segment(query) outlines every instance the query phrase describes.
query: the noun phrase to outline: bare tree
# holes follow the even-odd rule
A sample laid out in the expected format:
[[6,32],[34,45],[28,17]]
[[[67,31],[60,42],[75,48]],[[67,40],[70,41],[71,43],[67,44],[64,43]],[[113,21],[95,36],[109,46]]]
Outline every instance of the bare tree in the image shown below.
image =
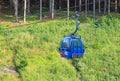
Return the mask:
[[95,8],[95,3],[96,5],[95,0],[93,0],[93,16],[95,19],[95,11],[96,13]]
[[61,10],[62,1],[60,0],[59,1],[59,10]]
[[2,5],[0,5],[0,11],[2,9]]
[[69,21],[69,0],[67,0],[67,21]]
[[18,22],[18,0],[13,0],[15,13],[16,22]]
[[88,5],[87,3],[88,7],[88,11],[89,11],[90,1],[90,0],[87,1]]
[[13,0],[10,0],[10,6],[12,9],[13,5]]
[[52,13],[51,14],[53,20],[54,18],[54,0],[52,0],[52,10],[51,8]]
[[100,14],[101,12],[101,0],[99,0],[98,3],[98,9],[100,10],[98,10]]
[[51,10],[52,8],[52,0],[49,0],[49,9],[50,13],[53,11]]
[[27,14],[30,14],[30,0],[27,0]]
[[75,0],[75,10],[76,12],[77,4],[77,0]]
[[110,0],[108,0],[108,13],[110,13]]
[[24,22],[26,22],[26,12],[27,4],[27,0],[24,0]]
[[42,0],[40,0],[40,20],[42,20]]
[[118,4],[117,6],[118,1],[116,0],[115,1],[115,12],[117,12],[118,6],[117,8]]
[[88,14],[87,10],[88,12],[87,5],[87,0],[85,0],[85,15],[87,18],[87,12]]
[[79,0],[79,12],[81,12],[81,3],[82,5],[81,1],[82,0]]
[[107,2],[108,1],[104,0],[104,16],[106,14],[106,10]]
[[118,0],[117,3],[118,10],[120,13],[120,1]]

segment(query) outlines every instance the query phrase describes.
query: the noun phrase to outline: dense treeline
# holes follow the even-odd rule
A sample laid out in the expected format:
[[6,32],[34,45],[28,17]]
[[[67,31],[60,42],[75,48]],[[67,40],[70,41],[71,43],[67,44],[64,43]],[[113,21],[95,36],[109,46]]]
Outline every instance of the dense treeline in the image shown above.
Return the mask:
[[67,16],[69,16],[69,10],[77,11],[81,12],[85,12],[85,16],[89,15],[88,14],[88,11],[92,11],[93,15],[94,18],[96,14],[99,14],[95,12],[103,13],[104,14],[112,12],[119,12],[120,10],[120,1],[118,0],[0,0],[0,11],[5,10],[6,7],[9,8],[10,11],[15,14],[16,20],[18,23],[18,15],[22,10],[24,13],[24,23],[26,20],[26,15],[30,15],[29,14],[36,11],[37,10],[39,10],[40,18],[40,20],[42,20],[43,12],[48,12],[48,14],[51,14],[51,18],[53,19],[55,14],[55,10],[67,10]]

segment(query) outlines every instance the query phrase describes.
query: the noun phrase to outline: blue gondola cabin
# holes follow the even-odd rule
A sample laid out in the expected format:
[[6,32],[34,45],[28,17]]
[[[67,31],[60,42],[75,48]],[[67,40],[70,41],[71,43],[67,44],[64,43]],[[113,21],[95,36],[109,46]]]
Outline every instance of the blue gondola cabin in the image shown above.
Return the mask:
[[60,45],[59,51],[61,56],[61,57],[68,58],[78,58],[83,57],[84,51],[84,47],[83,42],[81,37],[77,36],[75,36],[76,31],[77,32],[79,24],[78,19],[79,15],[76,13],[71,16],[75,18],[76,18],[76,28],[74,32],[70,34],[72,35],[64,37],[63,37],[61,42]]
[[67,36],[63,38],[61,42],[61,44],[59,50],[61,57],[70,58],[78,58],[83,57],[84,51],[84,47],[81,37],[75,36]]

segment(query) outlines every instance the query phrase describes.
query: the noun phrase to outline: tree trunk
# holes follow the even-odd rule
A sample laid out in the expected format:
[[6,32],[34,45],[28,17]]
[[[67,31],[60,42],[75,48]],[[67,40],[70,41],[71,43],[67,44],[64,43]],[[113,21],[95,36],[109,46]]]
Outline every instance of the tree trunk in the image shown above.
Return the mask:
[[77,4],[77,0],[75,0],[75,10],[76,12]]
[[18,0],[13,0],[15,13],[16,22],[18,22]]
[[106,0],[104,0],[104,16],[106,13],[106,8],[107,4]]
[[110,0],[108,0],[108,13],[110,13]]
[[87,18],[87,12],[88,14],[87,9],[87,0],[85,0],[85,15]]
[[40,0],[40,20],[42,20],[42,0]]
[[81,0],[79,0],[79,12],[81,12]]
[[99,10],[98,10],[100,14],[101,12],[101,0],[99,0],[98,5]]
[[10,0],[10,7],[13,8],[13,0]]
[[27,13],[29,16],[30,12],[30,0],[27,0]]
[[95,8],[96,10],[95,6],[96,2],[95,4],[95,0],[93,0],[93,16],[95,19],[95,11],[96,13]]
[[[1,4],[0,5],[0,13],[2,9],[2,4]],[[0,3],[3,3],[2,2],[1,0]]]
[[0,5],[0,13],[2,9],[2,5]]
[[117,5],[118,7],[117,2],[118,4],[117,0],[115,0],[115,11],[116,13],[118,8]]
[[67,0],[67,21],[69,21],[69,0]]
[[49,0],[49,10],[51,14],[52,11],[52,0]]
[[54,19],[54,0],[52,0],[52,11],[51,16],[52,14],[52,19]]
[[[46,6],[46,0],[43,0],[43,6]],[[37,1],[36,0],[36,2],[37,2]]]
[[118,0],[117,3],[118,8],[117,11],[120,12],[120,1]]
[[26,12],[27,4],[27,0],[24,0],[24,22],[26,22]]
[[88,5],[88,10],[89,12],[90,0],[87,1]]
[[61,10],[62,1],[60,0],[59,1],[59,10]]

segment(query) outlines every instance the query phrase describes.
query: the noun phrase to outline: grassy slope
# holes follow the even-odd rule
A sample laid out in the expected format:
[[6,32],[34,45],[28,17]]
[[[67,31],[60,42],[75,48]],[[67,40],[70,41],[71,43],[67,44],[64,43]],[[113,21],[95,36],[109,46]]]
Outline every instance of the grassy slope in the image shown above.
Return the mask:
[[[70,21],[69,23],[64,20],[56,20],[34,24],[29,25],[22,28],[11,29],[6,31],[4,35],[0,34],[0,40],[2,40],[0,43],[0,62],[1,68],[2,68],[7,65],[11,65],[12,67],[13,63],[16,67],[21,80],[26,81],[80,81],[78,80],[85,81],[119,81],[120,79],[120,68],[119,70],[120,64],[120,48],[120,20],[119,16],[115,16],[110,15],[110,16],[103,17],[99,20],[98,21],[97,19],[96,26],[93,24],[92,19],[88,19],[88,23],[82,23],[78,33],[76,34],[82,36],[86,47],[87,47],[86,50],[85,55],[83,59],[65,59],[60,57],[58,52],[57,49],[59,47],[59,43],[61,39],[64,35],[68,35],[74,28],[74,21]],[[11,79],[11,81],[15,81],[20,80],[15,75],[6,73],[8,74],[1,75],[0,73],[0,78],[2,81],[6,81]],[[95,27],[99,27],[100,28],[95,28]]]

